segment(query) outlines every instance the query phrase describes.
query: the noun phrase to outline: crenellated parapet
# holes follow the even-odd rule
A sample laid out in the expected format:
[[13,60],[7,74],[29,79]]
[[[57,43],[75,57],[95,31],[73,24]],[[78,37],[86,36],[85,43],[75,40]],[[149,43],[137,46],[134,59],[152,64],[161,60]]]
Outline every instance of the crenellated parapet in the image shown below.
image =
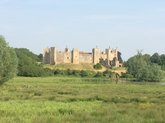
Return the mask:
[[117,49],[113,49],[109,48],[104,51],[106,52],[100,52],[102,51],[98,48],[94,48],[93,47],[92,52],[87,52],[79,51],[79,49],[75,48],[72,50],[71,51],[67,48],[66,47],[64,51],[58,51],[57,48],[53,47],[49,48],[45,48],[43,54],[43,63],[45,64],[49,64],[54,65],[64,63],[80,64],[82,63],[93,64],[101,63],[103,65],[107,67],[111,67],[113,66],[118,67],[122,66],[121,54]]

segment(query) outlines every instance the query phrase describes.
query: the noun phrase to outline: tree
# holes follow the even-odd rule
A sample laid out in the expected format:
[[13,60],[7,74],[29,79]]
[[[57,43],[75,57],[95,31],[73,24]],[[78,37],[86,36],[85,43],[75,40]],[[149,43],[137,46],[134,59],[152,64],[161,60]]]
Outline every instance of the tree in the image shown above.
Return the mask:
[[0,84],[2,84],[15,76],[17,71],[17,57],[13,48],[9,47],[9,46],[6,42],[5,38],[1,36],[0,37]]
[[128,70],[128,73],[132,75],[139,81],[151,81],[149,82],[156,81],[160,81],[162,77],[161,73],[161,69],[159,65],[149,62],[151,61],[147,59],[150,57],[147,55],[143,55],[140,53],[138,53],[138,54],[133,57],[132,57],[129,59],[128,60],[126,66]]
[[[49,75],[50,73],[50,71],[46,70],[42,67],[43,66],[37,63],[39,60],[38,56],[27,49],[23,48],[17,48],[15,49],[18,59],[18,71],[17,75],[20,76],[36,77],[41,76]],[[53,72],[52,73],[53,75]]]
[[161,60],[159,54],[158,53],[154,53],[151,57],[150,59],[152,63],[155,63],[160,65],[161,64]]
[[163,53],[160,57],[161,61],[161,66],[162,70],[165,70],[165,55]]
[[42,62],[43,60],[43,54],[39,54],[38,57],[39,58],[39,62]]

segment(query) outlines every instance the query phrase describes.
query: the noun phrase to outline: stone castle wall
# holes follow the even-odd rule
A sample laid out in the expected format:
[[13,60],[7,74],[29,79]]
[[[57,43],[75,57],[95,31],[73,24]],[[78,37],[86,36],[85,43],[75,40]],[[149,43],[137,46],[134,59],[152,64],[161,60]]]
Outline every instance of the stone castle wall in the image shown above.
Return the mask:
[[57,52],[56,64],[64,63],[64,52],[58,51]]
[[92,52],[83,52],[78,50],[80,49],[74,49],[71,51],[67,48],[66,47],[65,51],[59,51],[54,47],[50,47],[52,48],[46,48],[44,49],[43,58],[43,63],[45,64],[49,64],[53,65],[57,64],[66,63],[79,64],[84,63],[93,64],[102,63],[110,66],[114,66],[118,67],[122,65],[121,61],[118,60],[118,51],[115,49],[110,49],[110,48],[105,50],[105,52],[101,52],[99,48],[94,48],[93,47]]
[[93,53],[80,52],[79,55],[79,62],[82,63],[89,63],[89,64],[93,63],[92,54]]
[[44,55],[43,59],[43,63],[48,64],[50,64],[50,49],[49,48],[45,48],[44,50],[43,57]]
[[79,49],[73,49],[72,52],[72,63],[75,64],[79,64]]

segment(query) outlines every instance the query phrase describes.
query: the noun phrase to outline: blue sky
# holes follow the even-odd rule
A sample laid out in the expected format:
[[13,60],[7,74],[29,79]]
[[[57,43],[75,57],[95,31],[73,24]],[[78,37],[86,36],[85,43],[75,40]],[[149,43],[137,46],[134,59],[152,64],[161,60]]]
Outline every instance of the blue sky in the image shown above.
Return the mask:
[[0,35],[3,35],[12,47],[22,47],[27,48],[37,54],[42,53],[42,48],[54,46],[61,50],[63,50],[66,46],[71,49],[75,47],[85,51],[91,51],[92,48],[97,46],[103,50],[108,47],[117,48],[120,52],[121,50],[124,60],[136,54],[137,50],[143,50],[143,53],[147,53],[151,54],[155,52],[161,53],[165,53],[165,0],[25,0],[0,0]]

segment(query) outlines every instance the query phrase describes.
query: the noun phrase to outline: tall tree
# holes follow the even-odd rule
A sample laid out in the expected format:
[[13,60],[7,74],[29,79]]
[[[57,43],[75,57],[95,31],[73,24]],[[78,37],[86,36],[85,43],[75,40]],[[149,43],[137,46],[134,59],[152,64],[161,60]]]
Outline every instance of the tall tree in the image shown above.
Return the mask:
[[14,77],[15,74],[16,76],[17,68],[17,57],[15,52],[13,48],[9,47],[9,46],[4,37],[2,36],[0,36],[0,84],[2,84],[6,81],[7,81],[12,78]]
[[128,73],[134,76],[137,80],[142,81],[160,81],[162,77],[162,73],[161,75],[162,72],[160,66],[156,64],[152,63],[148,60],[149,58],[149,56],[147,55],[143,55],[140,53],[138,53],[138,54],[133,57],[132,57],[129,59],[128,60],[126,64],[127,65]]
[[154,53],[151,57],[152,58],[150,58],[152,63],[155,63],[160,65],[161,64],[161,60],[160,57],[158,53]]
[[33,77],[42,76],[40,75],[44,74],[43,67],[41,66],[37,63],[39,60],[38,56],[27,49],[25,48],[16,48],[15,51],[17,55],[18,59],[18,71],[17,75],[20,76],[26,76]]
[[165,70],[165,54],[163,54],[160,56],[161,62],[162,71],[163,70]]

